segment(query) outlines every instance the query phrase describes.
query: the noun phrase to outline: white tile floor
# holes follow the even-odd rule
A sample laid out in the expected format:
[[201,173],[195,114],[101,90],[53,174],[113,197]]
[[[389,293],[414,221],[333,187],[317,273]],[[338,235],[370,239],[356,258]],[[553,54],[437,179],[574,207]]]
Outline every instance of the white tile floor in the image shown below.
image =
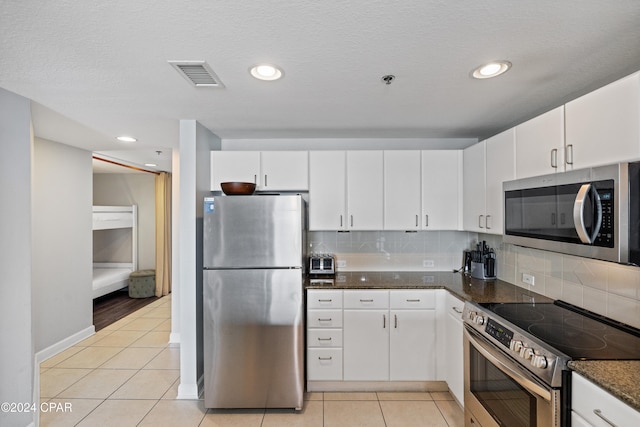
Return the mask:
[[106,426],[253,427],[313,426],[324,427],[386,426],[391,427],[427,426],[462,427],[464,423],[461,409],[448,393],[433,392],[415,393],[306,393],[304,410],[299,414],[289,410],[244,410],[226,411],[205,409],[202,400],[176,400],[179,377],[179,348],[168,344],[170,330],[171,296],[166,296],[100,331],[93,336],[70,348],[41,364],[41,402],[62,403],[58,408],[70,407],[72,411],[41,412],[40,426]]

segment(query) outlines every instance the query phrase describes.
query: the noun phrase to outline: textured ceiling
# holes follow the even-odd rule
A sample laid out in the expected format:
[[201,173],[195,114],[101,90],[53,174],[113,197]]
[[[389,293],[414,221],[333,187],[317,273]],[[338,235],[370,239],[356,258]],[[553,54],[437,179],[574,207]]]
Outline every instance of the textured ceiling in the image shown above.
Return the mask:
[[[55,2],[0,0],[0,87],[34,100],[34,127],[37,136],[96,151],[136,151],[154,154],[161,149],[170,159],[170,147],[177,147],[179,119],[195,119],[222,138],[354,138],[370,137],[415,138],[485,138],[595,88],[640,69],[640,0],[540,0],[533,2],[459,0],[322,0],[265,0],[115,1],[59,0]],[[169,65],[167,60],[206,60],[226,87],[222,88],[194,88]],[[514,67],[501,78],[480,81],[469,78],[472,68],[493,59],[508,59]],[[248,67],[260,62],[272,62],[284,68],[285,78],[276,82],[260,82],[249,76]],[[135,135],[140,142],[126,147],[113,138],[121,134]],[[384,86],[381,76],[394,73],[396,82]]]

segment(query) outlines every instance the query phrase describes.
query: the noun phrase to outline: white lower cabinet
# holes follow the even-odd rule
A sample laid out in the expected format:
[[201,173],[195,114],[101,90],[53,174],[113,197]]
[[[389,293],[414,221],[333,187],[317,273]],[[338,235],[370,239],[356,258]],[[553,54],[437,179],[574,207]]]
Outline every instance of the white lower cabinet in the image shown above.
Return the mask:
[[463,375],[464,363],[463,358],[464,354],[463,347],[463,330],[462,313],[464,305],[463,301],[446,292],[445,300],[446,302],[443,319],[444,323],[444,355],[445,359],[443,364],[444,368],[444,378],[447,383],[450,390],[458,402],[462,403],[464,399],[464,380]]
[[435,379],[435,310],[390,310],[390,365],[389,380],[394,381],[427,381]]
[[389,379],[389,339],[388,310],[367,309],[353,310],[344,308],[344,381],[384,381]]
[[342,290],[307,290],[307,380],[312,381],[341,381],[343,377],[343,362],[342,351],[343,333],[342,329],[343,321],[342,302],[343,294]]
[[572,397],[571,399],[572,411],[571,417],[573,426],[597,427],[624,426],[640,426],[640,412],[626,404],[595,384],[573,371],[572,376]]

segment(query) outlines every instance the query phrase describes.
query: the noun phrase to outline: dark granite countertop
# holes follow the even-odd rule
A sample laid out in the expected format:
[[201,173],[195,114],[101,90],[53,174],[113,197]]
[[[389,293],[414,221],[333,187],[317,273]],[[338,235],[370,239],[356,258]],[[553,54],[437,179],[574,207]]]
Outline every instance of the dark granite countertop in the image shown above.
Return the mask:
[[640,361],[576,361],[568,361],[568,367],[583,376],[635,409],[640,411]]
[[[317,283],[310,279],[305,283],[306,289],[374,289],[378,288],[393,289],[445,289],[462,300],[482,303],[489,302],[552,302],[552,299],[501,280],[483,281],[458,273],[448,272],[338,272],[330,283]],[[629,405],[640,411],[640,361],[570,361],[569,368],[581,374]]]
[[312,279],[307,279],[306,289],[373,289],[377,288],[398,289],[445,289],[464,301],[485,302],[549,302],[554,300],[539,294],[500,280],[484,281],[472,278],[463,274],[450,272],[339,272],[335,276],[332,284],[315,283]]

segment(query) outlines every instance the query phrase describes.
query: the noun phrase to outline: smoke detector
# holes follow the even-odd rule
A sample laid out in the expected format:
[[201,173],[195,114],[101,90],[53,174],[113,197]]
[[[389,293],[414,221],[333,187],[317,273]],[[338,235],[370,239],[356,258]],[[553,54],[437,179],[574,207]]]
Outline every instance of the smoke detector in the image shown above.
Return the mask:
[[204,61],[200,60],[190,60],[186,61],[170,60],[168,62],[189,82],[196,87],[212,87],[223,88],[224,86],[208,64]]

